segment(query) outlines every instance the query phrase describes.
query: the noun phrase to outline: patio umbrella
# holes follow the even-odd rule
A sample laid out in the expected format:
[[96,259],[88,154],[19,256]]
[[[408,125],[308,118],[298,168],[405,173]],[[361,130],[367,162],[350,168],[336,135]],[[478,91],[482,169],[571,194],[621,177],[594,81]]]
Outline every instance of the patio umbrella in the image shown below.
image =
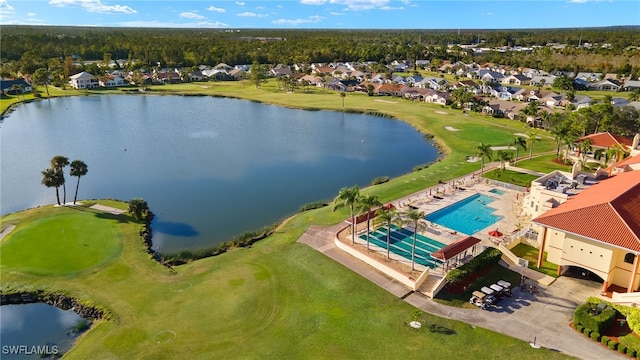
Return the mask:
[[498,237],[504,236],[503,235],[503,233],[502,233],[497,229],[493,230],[492,230],[487,233],[491,236]]

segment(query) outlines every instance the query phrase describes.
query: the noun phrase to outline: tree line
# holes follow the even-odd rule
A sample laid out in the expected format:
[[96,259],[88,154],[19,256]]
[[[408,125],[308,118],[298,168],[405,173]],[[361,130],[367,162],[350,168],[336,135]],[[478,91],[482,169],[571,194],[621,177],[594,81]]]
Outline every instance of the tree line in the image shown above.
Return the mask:
[[[553,57],[553,51],[546,47],[532,53],[505,51],[494,51],[478,56],[479,60],[511,65],[533,67],[543,66],[552,69],[573,68],[577,64],[562,62],[567,55],[581,55],[599,54],[603,56],[602,65],[617,69],[628,64],[633,67],[640,67],[640,33],[636,27],[577,29],[485,30],[313,30],[247,29],[232,31],[217,29],[170,29],[15,26],[3,26],[0,51],[4,74],[20,72],[31,75],[38,68],[60,68],[67,78],[74,62],[79,60],[102,61],[108,62],[112,59],[124,59],[133,67],[185,67],[223,63],[234,65],[257,62],[262,64],[325,63],[336,61],[376,61],[384,64],[399,59],[413,61],[417,59],[459,61],[471,62],[474,58],[473,51],[448,44],[479,44],[483,47],[518,46],[543,46],[549,43],[561,43],[569,45],[566,49],[558,50],[562,56]],[[578,48],[580,43],[608,44],[608,47]]]

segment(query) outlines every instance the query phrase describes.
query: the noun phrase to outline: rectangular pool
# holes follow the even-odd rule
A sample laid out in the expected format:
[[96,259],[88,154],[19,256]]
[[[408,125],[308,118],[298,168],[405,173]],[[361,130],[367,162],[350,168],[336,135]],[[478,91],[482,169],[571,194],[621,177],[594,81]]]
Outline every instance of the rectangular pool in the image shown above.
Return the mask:
[[504,195],[506,192],[504,190],[496,189],[498,188],[494,188],[490,190],[489,191],[489,192],[495,194],[500,195]]
[[[444,244],[417,233],[416,239],[415,260],[416,263],[434,269],[441,261],[430,256],[432,253],[446,246]],[[392,224],[390,234],[390,245],[389,247],[391,252],[408,260],[411,260],[414,232],[405,228],[400,228]],[[387,242],[387,227],[382,227],[370,232],[369,237],[370,243],[386,250]],[[358,236],[361,240],[366,240],[366,234]]]
[[469,197],[430,214],[425,217],[426,220],[459,232],[467,235],[471,235],[499,221],[503,217],[494,215],[495,209],[486,205],[496,200],[489,196],[481,194],[476,194]]

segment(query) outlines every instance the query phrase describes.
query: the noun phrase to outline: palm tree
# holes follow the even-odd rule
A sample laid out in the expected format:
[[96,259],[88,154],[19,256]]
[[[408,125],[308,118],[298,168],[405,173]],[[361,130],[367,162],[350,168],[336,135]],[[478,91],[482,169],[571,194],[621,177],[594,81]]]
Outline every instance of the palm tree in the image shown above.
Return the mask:
[[561,123],[552,128],[550,132],[554,135],[554,138],[556,142],[557,147],[556,150],[556,160],[560,159],[559,158],[560,149],[563,143],[565,138],[570,135],[569,134],[570,130],[566,123]]
[[610,159],[615,159],[615,163],[620,161],[627,155],[627,151],[620,144],[616,144],[615,146],[607,150],[607,154]]
[[536,141],[540,141],[540,137],[539,139],[535,131],[531,131],[526,134],[527,136],[526,143],[529,148],[529,161],[530,159],[531,161],[532,157],[533,146]]
[[505,163],[510,161],[512,159],[511,154],[509,151],[502,150],[498,150],[496,154],[498,159],[500,162],[500,170],[504,172],[505,167]]
[[64,169],[69,163],[69,159],[66,157],[61,155],[57,155],[52,158],[50,162],[50,166],[54,171],[58,172],[61,178],[61,184],[63,187],[63,203],[66,203],[66,189],[64,175]]
[[343,207],[349,207],[350,211],[351,225],[352,240],[352,244],[356,243],[355,242],[355,221],[354,214],[355,208],[360,198],[359,186],[355,185],[351,187],[344,187],[340,189],[338,195],[334,201],[336,203],[333,208],[333,212]]
[[377,195],[366,194],[368,195],[361,196],[358,202],[358,209],[363,212],[366,212],[367,216],[366,215],[367,221],[367,231],[366,235],[367,249],[369,249],[369,241],[370,219],[370,213],[373,208],[378,206],[382,206],[382,203],[378,199]]
[[83,161],[79,160],[75,160],[71,162],[70,167],[70,175],[72,176],[76,176],[77,178],[77,182],[76,187],[73,204],[75,205],[76,203],[79,184],[80,178],[81,177],[87,174],[88,170],[88,167]]
[[407,222],[413,225],[413,229],[414,235],[413,234],[412,257],[412,270],[415,270],[415,251],[418,231],[423,230],[426,226],[422,221],[426,215],[424,212],[414,209],[410,209],[404,213],[405,219],[406,217]]
[[586,159],[589,152],[593,150],[592,143],[591,139],[587,139],[585,140],[580,142],[579,144],[579,148],[581,155],[583,163],[583,167],[586,163]]
[[512,141],[510,145],[514,146],[515,148],[515,152],[514,165],[517,165],[517,162],[519,154],[519,148],[523,148],[523,150],[527,150],[526,149],[527,144],[525,139],[519,136],[516,136]]
[[342,91],[339,93],[342,100],[342,109],[344,112],[344,100],[346,96],[346,93],[343,91]]
[[387,259],[391,258],[390,257],[390,237],[391,225],[396,222],[400,219],[397,215],[395,208],[388,209],[382,209],[378,211],[376,217],[378,221],[382,223],[386,226],[387,230]]
[[56,196],[57,204],[60,205],[59,191],[59,187],[62,183],[61,174],[53,169],[51,168],[47,168],[41,172],[42,176],[41,182],[44,186],[49,187],[55,187],[56,191]]
[[140,198],[134,198],[129,202],[129,206],[128,211],[135,219],[139,221],[144,219],[147,217],[149,209],[147,203],[144,199]]
[[483,175],[484,165],[484,161],[485,157],[490,161],[491,161],[493,153],[493,152],[490,145],[482,143],[479,144],[479,145],[475,147],[476,153],[475,151],[475,156],[480,157],[481,163],[481,178]]
[[48,87],[49,77],[50,76],[49,71],[45,68],[38,68],[32,75],[32,80],[34,84],[37,84],[44,83],[46,89],[47,95],[47,96],[51,95],[49,93]]

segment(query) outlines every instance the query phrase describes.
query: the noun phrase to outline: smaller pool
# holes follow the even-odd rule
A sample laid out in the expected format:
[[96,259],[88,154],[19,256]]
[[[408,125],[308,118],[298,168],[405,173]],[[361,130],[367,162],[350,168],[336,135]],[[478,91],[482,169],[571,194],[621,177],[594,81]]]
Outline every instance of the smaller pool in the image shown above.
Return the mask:
[[496,210],[487,205],[495,200],[493,197],[481,194],[476,194],[467,198],[427,215],[425,219],[429,221],[467,235],[472,235],[477,232],[498,222],[503,217],[492,214]]
[[494,189],[489,190],[489,192],[499,195],[504,195],[506,192],[503,190],[498,189],[494,188]]

